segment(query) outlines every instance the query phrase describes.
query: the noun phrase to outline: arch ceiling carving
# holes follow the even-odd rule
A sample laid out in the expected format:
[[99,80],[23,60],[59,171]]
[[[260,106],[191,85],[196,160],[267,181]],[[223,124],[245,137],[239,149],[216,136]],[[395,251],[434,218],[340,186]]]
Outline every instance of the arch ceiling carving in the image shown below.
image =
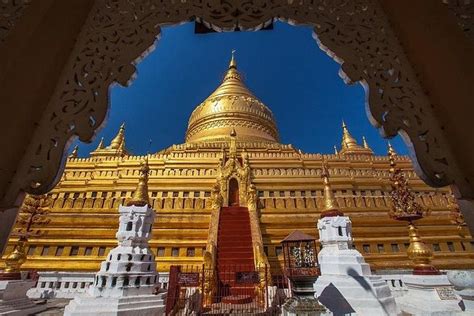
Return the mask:
[[474,40],[474,0],[442,0],[444,4],[448,7],[449,10],[454,16],[457,20],[458,25],[462,30],[466,36],[472,40]]
[[[392,137],[400,132],[416,157],[419,173],[430,185],[439,186],[455,183],[462,189],[468,187],[456,164],[432,111],[428,99],[422,90],[408,61],[381,8],[376,0],[315,0],[289,1],[277,0],[233,1],[203,0],[199,1],[147,0],[97,0],[82,30],[60,80],[37,129],[36,133],[16,174],[10,193],[10,198],[14,198],[20,188],[31,193],[42,193],[51,189],[58,179],[58,175],[65,160],[64,149],[76,136],[83,141],[89,141],[104,123],[109,106],[109,86],[116,83],[126,86],[134,76],[136,63],[150,51],[160,34],[160,25],[180,23],[197,19],[217,31],[248,30],[257,30],[277,19],[294,24],[314,25],[314,36],[320,48],[341,65],[340,76],[349,84],[360,82],[365,87],[367,113],[372,124],[381,130],[384,137]],[[464,195],[471,194],[465,189]]]
[[23,15],[24,11],[28,6],[31,0],[2,0],[0,3],[0,45],[4,42],[10,31],[14,26],[17,20]]

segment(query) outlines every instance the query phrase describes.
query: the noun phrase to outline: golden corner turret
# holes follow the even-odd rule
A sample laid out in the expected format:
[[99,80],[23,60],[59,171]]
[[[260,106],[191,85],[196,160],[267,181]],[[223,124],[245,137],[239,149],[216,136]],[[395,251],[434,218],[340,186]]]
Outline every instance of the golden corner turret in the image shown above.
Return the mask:
[[368,145],[364,136],[363,141],[363,146],[360,146],[350,133],[344,121],[342,123],[343,134],[341,144],[341,148],[340,153],[344,155],[349,154],[370,155],[374,155],[374,153],[370,147]]
[[90,153],[91,157],[122,157],[130,154],[129,153],[125,146],[125,123],[122,123],[116,136],[112,140],[109,146],[105,147],[104,144],[104,140],[102,137],[96,149]]
[[131,198],[126,202],[126,206],[141,206],[150,205],[149,199],[148,188],[148,182],[149,172],[148,159],[147,159],[141,163],[140,170],[140,174],[139,181],[135,190]]
[[279,142],[279,137],[277,127],[271,110],[259,100],[254,95],[245,85],[237,68],[237,62],[233,53],[226,73],[222,82],[216,90],[194,110],[190,117],[186,134],[186,143],[205,142],[226,141],[233,129],[237,132],[239,140],[247,141],[274,142]]

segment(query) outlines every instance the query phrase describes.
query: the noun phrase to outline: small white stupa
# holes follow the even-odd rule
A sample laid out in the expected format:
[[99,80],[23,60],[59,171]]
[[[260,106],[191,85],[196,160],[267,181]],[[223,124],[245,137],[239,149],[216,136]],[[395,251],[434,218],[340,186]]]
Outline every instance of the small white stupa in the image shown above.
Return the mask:
[[340,210],[330,185],[327,167],[323,164],[323,172],[325,207],[317,224],[322,250],[318,253],[318,258],[321,274],[315,283],[317,296],[320,302],[336,315],[396,315],[400,313],[390,289],[384,280],[380,277],[372,275],[370,268],[359,251],[352,247],[352,225],[349,217],[345,216]]
[[119,228],[116,234],[119,245],[110,251],[105,261],[101,263],[100,271],[96,275],[93,284],[85,296],[77,296],[66,306],[64,315],[159,315],[164,313],[163,294],[155,295],[154,293],[158,277],[154,255],[149,248],[148,242],[151,237],[155,211],[150,207],[147,184],[149,168],[146,160],[141,166],[139,183],[133,196],[126,204],[119,207]]

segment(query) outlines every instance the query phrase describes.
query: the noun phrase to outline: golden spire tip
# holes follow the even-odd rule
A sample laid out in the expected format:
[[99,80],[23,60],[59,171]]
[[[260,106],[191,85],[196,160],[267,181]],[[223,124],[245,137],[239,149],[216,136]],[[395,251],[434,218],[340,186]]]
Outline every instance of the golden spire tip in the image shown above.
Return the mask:
[[103,149],[105,147],[104,144],[104,137],[101,137],[101,139],[96,149]]
[[362,135],[363,147],[369,149],[369,146],[364,135],[363,137]]
[[396,153],[390,141],[388,141],[387,144],[388,150],[388,154],[391,155],[396,155]]
[[150,205],[149,199],[148,188],[148,178],[149,172],[148,157],[141,162],[139,181],[137,187],[130,200],[127,201],[126,206],[141,206]]
[[323,160],[321,178],[322,176],[324,187],[324,202],[325,206],[321,214],[321,218],[326,217],[339,216],[343,216],[343,213],[339,209],[338,204],[336,200],[330,184],[329,177],[329,173],[327,165]]
[[125,138],[124,134],[125,130],[125,123],[124,121],[121,125],[117,134],[111,142],[108,148],[116,150],[120,149],[124,149],[124,144]]
[[236,64],[235,54],[236,50],[234,48],[231,52],[231,60],[229,64],[229,69],[232,68],[237,68],[237,62]]
[[78,145],[76,145],[73,150],[69,156],[71,158],[77,158],[78,153],[78,149],[79,149]]

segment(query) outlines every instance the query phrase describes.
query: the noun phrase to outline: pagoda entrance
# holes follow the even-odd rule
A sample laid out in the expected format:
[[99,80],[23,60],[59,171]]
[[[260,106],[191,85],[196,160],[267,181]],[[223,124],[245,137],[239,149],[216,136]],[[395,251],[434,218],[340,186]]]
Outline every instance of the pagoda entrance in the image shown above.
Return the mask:
[[235,178],[231,178],[229,182],[228,199],[228,205],[231,206],[240,206],[239,195],[239,186],[238,182]]

